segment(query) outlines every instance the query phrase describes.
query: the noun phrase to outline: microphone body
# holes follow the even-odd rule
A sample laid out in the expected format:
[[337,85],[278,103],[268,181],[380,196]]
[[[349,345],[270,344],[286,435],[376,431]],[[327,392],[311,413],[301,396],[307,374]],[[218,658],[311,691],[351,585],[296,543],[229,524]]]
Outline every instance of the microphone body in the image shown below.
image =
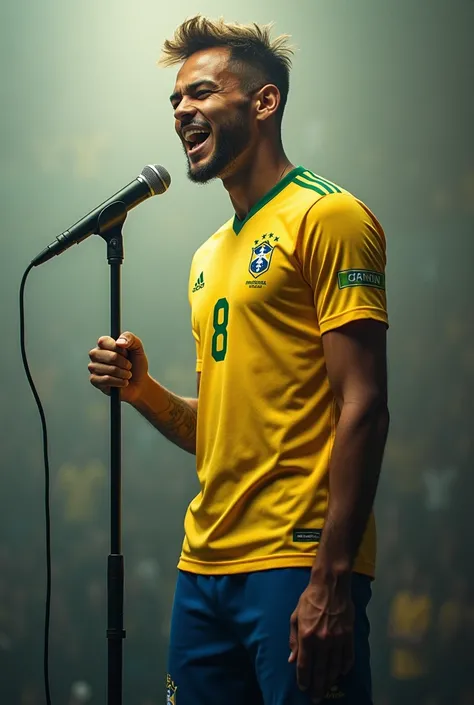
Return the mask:
[[37,266],[60,254],[73,245],[78,244],[98,230],[98,219],[105,207],[115,202],[123,202],[128,212],[148,198],[165,192],[169,186],[171,181],[170,175],[165,168],[159,165],[149,165],[144,168],[139,176],[85,216],[78,221],[67,230],[62,233],[49,245],[32,260],[31,265]]

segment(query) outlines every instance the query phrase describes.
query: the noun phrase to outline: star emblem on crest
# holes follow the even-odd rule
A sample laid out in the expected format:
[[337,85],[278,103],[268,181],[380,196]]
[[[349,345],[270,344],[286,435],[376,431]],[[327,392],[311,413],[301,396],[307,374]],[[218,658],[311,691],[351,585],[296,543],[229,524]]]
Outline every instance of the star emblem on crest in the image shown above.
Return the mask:
[[254,244],[257,245],[261,242],[270,240],[271,238],[275,242],[279,241],[279,236],[276,236],[272,233],[265,233],[259,238],[255,240],[254,239]]

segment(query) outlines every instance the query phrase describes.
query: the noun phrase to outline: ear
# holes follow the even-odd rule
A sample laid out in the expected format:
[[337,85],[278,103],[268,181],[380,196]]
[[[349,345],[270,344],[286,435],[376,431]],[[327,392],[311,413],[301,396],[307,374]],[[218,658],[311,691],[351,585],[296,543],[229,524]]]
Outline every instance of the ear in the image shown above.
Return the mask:
[[279,106],[281,101],[281,97],[279,89],[274,84],[268,84],[264,86],[256,93],[254,98],[256,110],[256,116],[258,120],[266,120],[277,112]]

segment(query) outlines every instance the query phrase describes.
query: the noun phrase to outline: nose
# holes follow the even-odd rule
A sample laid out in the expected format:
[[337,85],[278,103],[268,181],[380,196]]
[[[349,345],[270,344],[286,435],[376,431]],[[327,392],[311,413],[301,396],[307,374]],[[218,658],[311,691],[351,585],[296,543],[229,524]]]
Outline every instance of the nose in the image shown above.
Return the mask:
[[190,117],[192,118],[197,112],[191,101],[185,96],[184,96],[176,107],[174,113],[174,117],[177,122],[188,121]]

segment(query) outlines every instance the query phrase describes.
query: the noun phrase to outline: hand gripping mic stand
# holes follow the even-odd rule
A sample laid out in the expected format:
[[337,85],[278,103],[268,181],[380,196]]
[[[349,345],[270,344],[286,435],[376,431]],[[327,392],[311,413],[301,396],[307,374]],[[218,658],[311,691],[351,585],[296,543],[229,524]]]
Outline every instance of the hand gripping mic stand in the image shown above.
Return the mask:
[[[122,705],[122,686],[123,640],[126,635],[123,625],[124,564],[121,552],[121,404],[119,388],[111,388],[110,411],[110,510],[111,524],[110,553],[108,557],[107,578],[107,629],[108,651],[108,676],[107,705]],[[127,216],[127,209],[124,203],[117,201],[106,206],[99,216],[97,233],[107,242],[107,259],[110,266],[110,335],[115,340],[119,337],[121,330],[121,266],[123,262],[123,249],[122,228]]]

